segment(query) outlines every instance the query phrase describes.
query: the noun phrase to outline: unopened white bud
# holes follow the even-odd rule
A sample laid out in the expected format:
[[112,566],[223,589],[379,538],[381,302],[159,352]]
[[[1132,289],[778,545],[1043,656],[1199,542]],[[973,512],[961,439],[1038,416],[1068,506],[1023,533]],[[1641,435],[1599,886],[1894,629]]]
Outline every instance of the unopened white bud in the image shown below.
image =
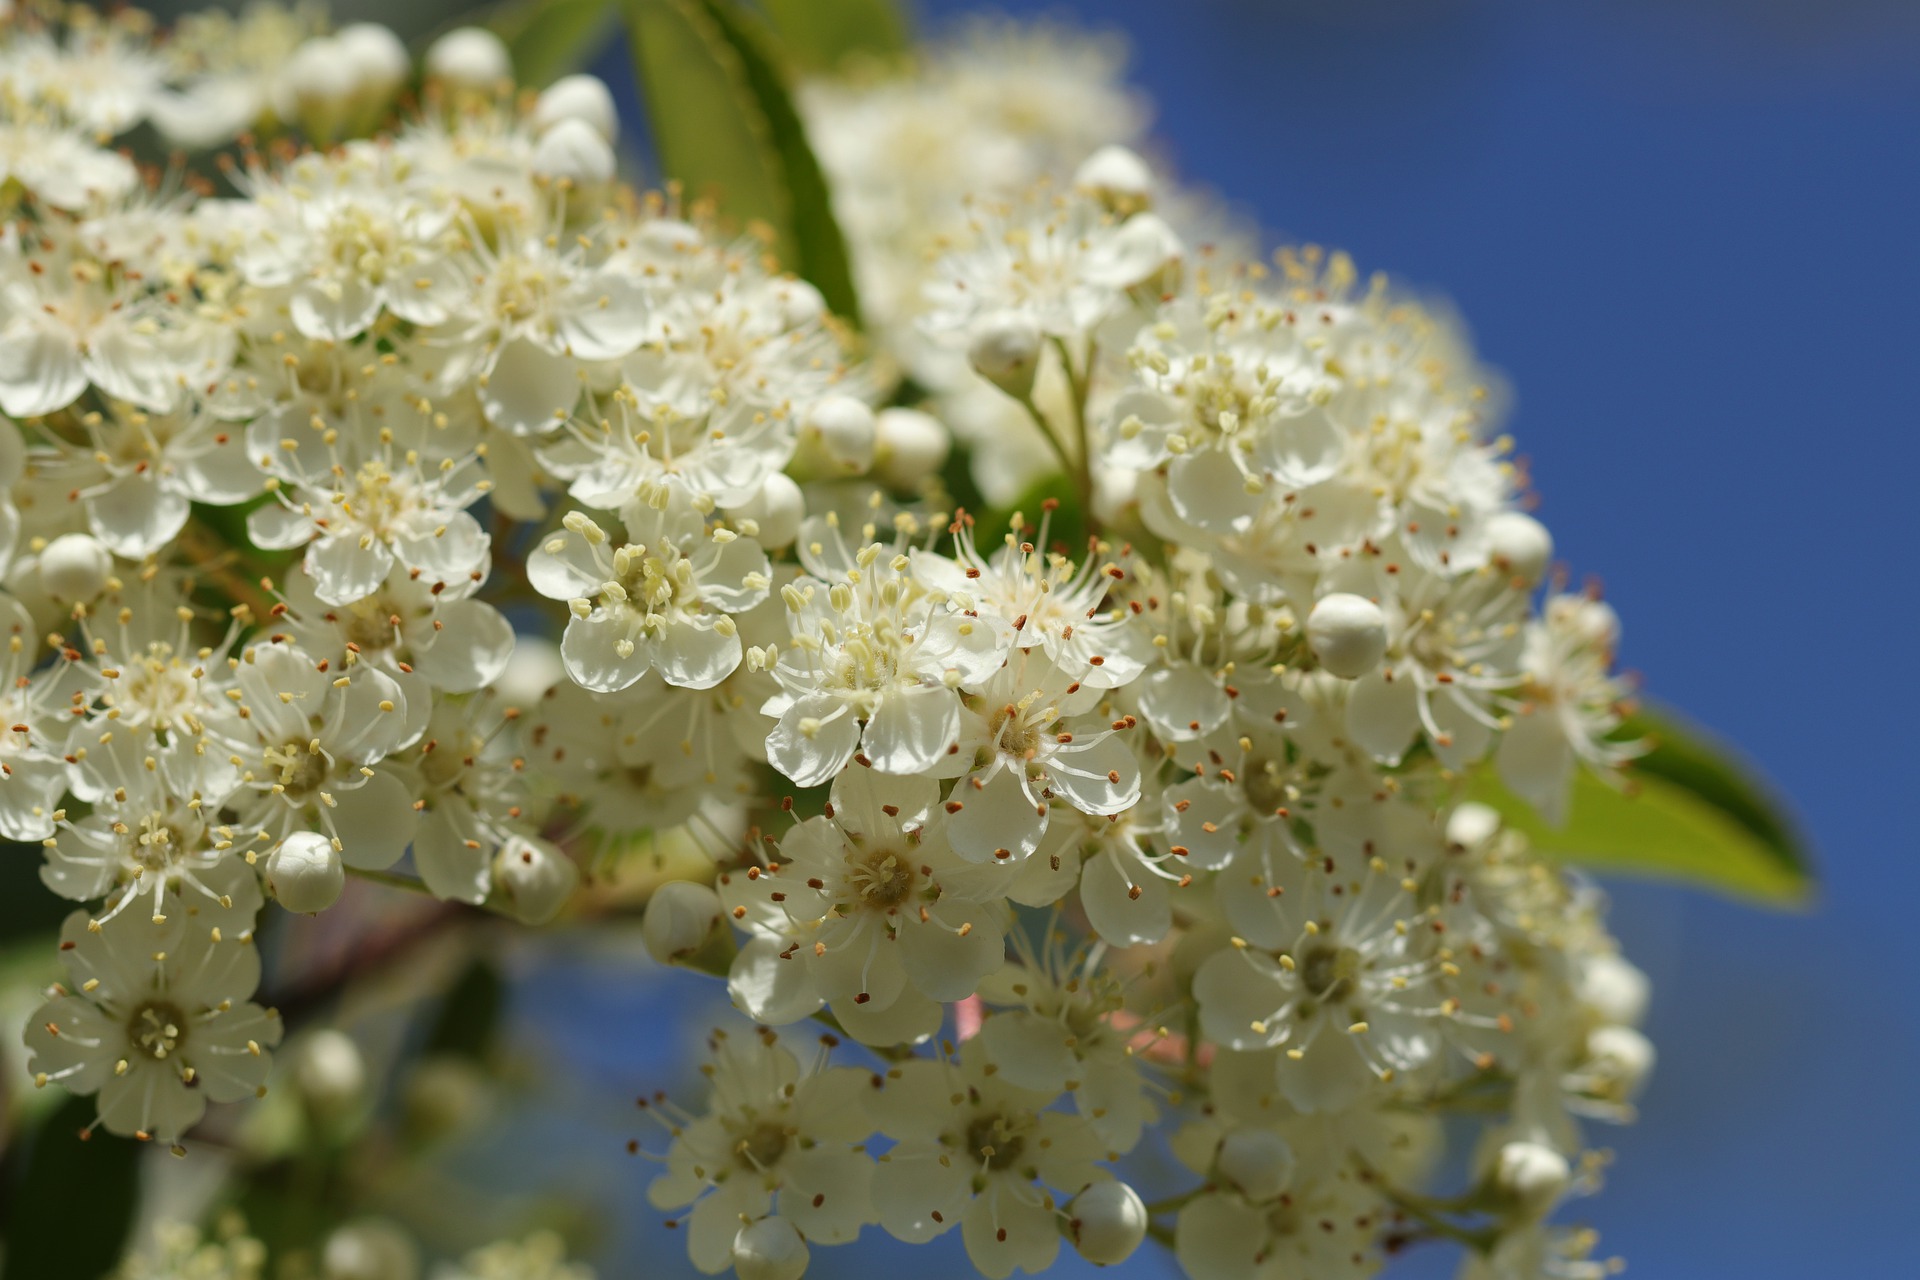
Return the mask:
[[1544,1217],[1565,1194],[1571,1182],[1571,1168],[1566,1158],[1557,1151],[1536,1142],[1517,1141],[1507,1143],[1499,1150],[1494,1171],[1494,1182],[1520,1212],[1535,1218]]
[[1043,338],[1040,328],[1032,317],[1017,311],[1003,310],[982,315],[973,322],[968,334],[968,358],[976,373],[1016,399],[1025,400],[1030,396],[1037,373]]
[[1502,511],[1491,517],[1487,525],[1489,552],[1495,565],[1530,588],[1543,581],[1552,560],[1553,544],[1550,533],[1540,522],[1522,512]]
[[289,835],[267,857],[264,863],[266,888],[286,910],[306,914],[318,913],[332,906],[339,898],[344,888],[345,872],[340,853],[325,834],[300,830]]
[[294,1066],[294,1082],[300,1095],[314,1111],[322,1115],[335,1116],[347,1111],[359,1103],[364,1093],[366,1078],[364,1061],[353,1038],[336,1029],[323,1028],[305,1037],[299,1047]]
[[317,140],[330,141],[341,135],[353,110],[361,84],[346,52],[334,37],[321,36],[308,39],[296,49],[285,69],[286,84],[291,94],[297,119],[303,131]]
[[1292,1182],[1296,1166],[1295,1153],[1285,1138],[1271,1129],[1249,1127],[1234,1130],[1223,1139],[1216,1156],[1216,1168],[1219,1174],[1251,1200],[1264,1201],[1273,1199],[1288,1189]]
[[1131,1256],[1145,1238],[1149,1222],[1145,1205],[1133,1188],[1124,1182],[1110,1179],[1093,1183],[1067,1205],[1069,1235],[1080,1257],[1098,1266],[1117,1265]]
[[570,859],[546,841],[516,836],[505,842],[495,856],[493,874],[498,900],[514,917],[527,924],[543,924],[553,919],[567,903],[578,884],[578,869]]
[[690,881],[669,881],[659,886],[648,903],[641,927],[643,940],[651,957],[661,964],[670,964],[694,954],[709,940],[722,921],[724,909],[715,891],[708,885]]
[[103,544],[89,535],[74,533],[54,538],[39,555],[39,573],[42,588],[56,600],[72,603],[93,600],[105,590],[112,572],[112,556]]
[[1624,1103],[1633,1100],[1643,1087],[1654,1066],[1656,1055],[1653,1045],[1642,1033],[1630,1027],[1613,1025],[1599,1027],[1590,1032],[1587,1041],[1587,1070],[1601,1079],[1606,1100]]
[[823,398],[814,405],[803,426],[803,434],[833,466],[847,473],[865,472],[872,465],[875,442],[875,416],[871,408],[862,401],[844,395],[832,395]]
[[513,72],[510,53],[504,42],[494,33],[483,28],[468,26],[451,31],[436,40],[426,53],[425,68],[428,77],[458,89],[474,92],[490,92],[511,80]]
[[811,1259],[808,1246],[789,1220],[771,1215],[743,1226],[736,1235],[732,1249],[732,1262],[739,1280],[801,1280]]
[[339,29],[333,38],[354,72],[363,93],[378,93],[390,98],[405,84],[412,70],[412,62],[404,44],[392,30],[380,24],[363,22],[350,24]]
[[943,466],[950,452],[951,440],[946,427],[931,415],[914,409],[888,408],[876,415],[876,468],[879,476],[889,484],[901,489],[914,489]]
[[725,508],[727,515],[736,522],[752,521],[755,527],[754,537],[764,548],[777,549],[790,545],[797,536],[805,515],[805,499],[799,485],[786,474],[777,472],[768,477],[756,494],[740,505]]
[[596,76],[582,73],[565,76],[553,83],[540,94],[532,114],[531,122],[536,132],[544,131],[564,119],[579,120],[591,126],[610,144],[617,141],[619,125],[617,107],[606,83]]
[[324,1280],[416,1280],[420,1273],[420,1262],[415,1246],[402,1228],[386,1219],[365,1219],[340,1226],[328,1238],[323,1252],[322,1269]]
[[1649,999],[1649,980],[1642,970],[1615,952],[1601,952],[1587,956],[1579,967],[1576,978],[1576,992],[1579,1000],[1600,1022],[1635,1027],[1643,1020]]
[[1139,482],[1140,472],[1132,468],[1097,465],[1094,470],[1094,490],[1091,504],[1093,513],[1102,524],[1110,526],[1123,524],[1129,519],[1139,500]]
[[1094,152],[1076,170],[1074,181],[1076,187],[1112,208],[1130,211],[1146,207],[1151,200],[1153,180],[1151,169],[1137,153],[1123,146],[1108,145]]
[[1388,639],[1386,617],[1378,605],[1363,597],[1348,593],[1333,593],[1322,598],[1314,606],[1307,620],[1306,633],[1309,647],[1324,669],[1342,679],[1356,679],[1375,670],[1386,653]]
[[777,283],[774,296],[779,306],[782,319],[788,329],[797,329],[823,319],[831,313],[824,297],[817,288],[807,281],[796,279],[783,279]]
[[568,181],[581,188],[598,188],[611,180],[617,166],[611,145],[593,125],[583,120],[568,118],[558,121],[541,134],[535,146],[531,162],[534,173],[547,179]]
[[1503,823],[1499,812],[1484,804],[1469,801],[1459,805],[1447,818],[1445,832],[1448,851],[1454,853],[1474,853],[1483,850],[1499,831]]

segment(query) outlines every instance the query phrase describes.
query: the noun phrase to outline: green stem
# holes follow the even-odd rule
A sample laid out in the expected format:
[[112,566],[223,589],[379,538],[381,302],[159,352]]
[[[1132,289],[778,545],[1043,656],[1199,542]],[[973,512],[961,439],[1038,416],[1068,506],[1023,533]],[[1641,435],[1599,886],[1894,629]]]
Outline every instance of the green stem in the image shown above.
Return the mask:
[[1092,372],[1097,355],[1097,346],[1089,339],[1084,367],[1077,368],[1065,340],[1056,336],[1054,342],[1068,381],[1076,460],[1070,471],[1088,528],[1094,530],[1096,523],[1093,513],[1093,479],[1087,410]]
[[1155,1201],[1145,1206],[1147,1213],[1152,1216],[1175,1212],[1184,1207],[1206,1191],[1206,1187],[1202,1186],[1181,1194]]
[[345,870],[347,874],[370,882],[421,894],[431,896],[431,891],[420,880],[383,870],[376,870],[346,866]]

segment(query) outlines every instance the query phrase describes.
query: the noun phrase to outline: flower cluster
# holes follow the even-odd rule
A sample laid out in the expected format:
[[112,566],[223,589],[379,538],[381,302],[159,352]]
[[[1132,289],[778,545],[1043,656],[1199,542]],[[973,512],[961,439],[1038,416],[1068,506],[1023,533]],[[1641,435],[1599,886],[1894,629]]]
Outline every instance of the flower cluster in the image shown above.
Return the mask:
[[[349,901],[348,878],[395,883],[538,925],[568,908],[585,854],[612,861],[640,835],[685,827],[714,855],[708,875],[658,890],[643,925],[655,956],[719,973],[760,1033],[716,1036],[705,1112],[648,1102],[672,1134],[652,1201],[679,1212],[698,1268],[782,1280],[871,1225],[915,1243],[956,1229],[983,1276],[1045,1270],[1064,1242],[1095,1263],[1119,1262],[1151,1234],[1198,1280],[1360,1276],[1416,1238],[1465,1240],[1476,1277],[1603,1275],[1551,1211],[1596,1178],[1577,1119],[1625,1117],[1653,1056],[1637,1030],[1645,984],[1605,934],[1598,895],[1539,858],[1467,791],[1486,772],[1554,818],[1580,771],[1623,765],[1616,617],[1599,599],[1565,593],[1475,358],[1445,319],[1317,249],[1247,263],[1203,239],[1222,221],[1128,150],[1142,120],[1108,50],[996,26],[899,79],[814,83],[803,97],[868,299],[869,341],[708,208],[618,184],[611,96],[588,76],[517,96],[504,46],[478,29],[448,34],[427,55],[417,103],[392,111],[415,68],[383,28],[320,29],[266,9],[159,40],[142,17],[17,16],[0,47],[9,220],[0,247],[0,611],[9,639],[0,832],[43,845],[46,887],[71,901],[59,984],[27,1030],[37,1082],[95,1095],[107,1130],[177,1144],[208,1107],[265,1091],[281,1022],[255,1002],[263,912],[321,913]],[[144,123],[203,146],[255,131],[212,181],[148,173],[100,141]],[[1010,514],[960,510],[948,496],[957,439],[990,499],[1052,476],[1071,497]],[[1115,1169],[1160,1124],[1195,1181],[1149,1205]],[[1480,1121],[1470,1188],[1444,1200],[1425,1191],[1454,1114]],[[818,1021],[863,1047],[865,1068],[800,1057],[771,1030]],[[532,1255],[472,1260],[474,1275],[568,1273]]]

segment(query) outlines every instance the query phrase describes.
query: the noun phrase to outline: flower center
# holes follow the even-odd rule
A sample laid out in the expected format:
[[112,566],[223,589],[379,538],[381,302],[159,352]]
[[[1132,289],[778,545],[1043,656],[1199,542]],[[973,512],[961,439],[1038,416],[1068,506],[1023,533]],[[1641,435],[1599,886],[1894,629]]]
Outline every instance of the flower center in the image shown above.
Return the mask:
[[914,868],[901,852],[888,847],[870,849],[859,848],[850,858],[849,884],[857,904],[872,910],[891,914],[913,893],[916,878]]
[[967,1149],[980,1155],[989,1171],[1002,1171],[1012,1167],[1024,1151],[1025,1140],[1023,1130],[1032,1123],[1029,1117],[1010,1118],[1000,1113],[978,1115],[969,1124],[966,1135]]
[[734,1147],[736,1157],[743,1166],[758,1171],[763,1171],[775,1164],[785,1152],[789,1144],[789,1134],[782,1125],[770,1120],[762,1122],[741,1136]]
[[1358,952],[1350,948],[1322,944],[1306,949],[1298,968],[1302,985],[1308,993],[1320,1000],[1336,1002],[1346,998],[1351,992],[1361,967],[1361,958]]
[[157,1061],[163,1061],[180,1050],[187,1037],[189,1022],[184,1013],[175,1005],[161,1000],[142,1005],[136,1009],[128,1020],[127,1028],[130,1044],[135,1051]]

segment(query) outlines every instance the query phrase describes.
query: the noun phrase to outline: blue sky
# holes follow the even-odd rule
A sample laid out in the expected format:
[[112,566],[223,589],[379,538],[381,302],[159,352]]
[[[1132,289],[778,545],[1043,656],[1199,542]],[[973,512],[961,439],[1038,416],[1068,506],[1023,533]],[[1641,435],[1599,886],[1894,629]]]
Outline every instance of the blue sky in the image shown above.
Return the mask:
[[[1595,1135],[1619,1153],[1606,1194],[1578,1207],[1642,1280],[1911,1275],[1913,1158],[1920,1145],[1920,930],[1913,927],[1920,849],[1913,563],[1920,398],[1913,387],[1920,333],[1920,9],[1885,0],[1083,0],[1003,9],[1076,14],[1132,33],[1136,81],[1158,101],[1158,131],[1187,179],[1214,188],[1277,234],[1348,248],[1361,264],[1453,300],[1516,394],[1513,424],[1562,555],[1579,575],[1598,575],[1625,620],[1624,660],[1657,696],[1735,741],[1788,791],[1817,844],[1825,886],[1818,908],[1800,917],[1761,913],[1668,887],[1615,885],[1616,927],[1657,985],[1650,1030],[1663,1057],[1639,1127]],[[933,1260],[881,1243],[839,1260],[831,1275],[879,1274],[903,1263],[961,1275],[959,1255]],[[599,994],[609,1024],[642,1017],[650,995],[616,985]],[[633,1079],[631,1044],[603,1044],[610,1078]],[[1170,1276],[1170,1263],[1144,1257],[1110,1276]],[[1435,1256],[1389,1275],[1444,1276],[1449,1261]],[[924,3],[935,21],[970,5]]]

